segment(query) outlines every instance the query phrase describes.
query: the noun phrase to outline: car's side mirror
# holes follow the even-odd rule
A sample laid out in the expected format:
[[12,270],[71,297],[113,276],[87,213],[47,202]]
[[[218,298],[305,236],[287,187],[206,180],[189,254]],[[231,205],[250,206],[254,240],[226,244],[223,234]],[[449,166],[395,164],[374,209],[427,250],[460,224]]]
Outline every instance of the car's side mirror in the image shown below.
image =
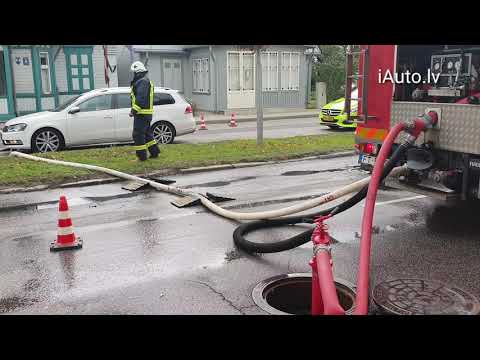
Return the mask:
[[74,114],[80,112],[80,108],[77,106],[75,106],[71,108],[68,112],[70,114]]

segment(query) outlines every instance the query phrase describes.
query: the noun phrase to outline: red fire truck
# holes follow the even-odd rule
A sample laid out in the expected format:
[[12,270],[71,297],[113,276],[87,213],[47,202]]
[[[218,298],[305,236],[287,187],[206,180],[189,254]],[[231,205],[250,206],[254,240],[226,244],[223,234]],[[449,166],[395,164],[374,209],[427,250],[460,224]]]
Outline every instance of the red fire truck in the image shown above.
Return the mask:
[[[479,84],[480,62],[480,45],[359,45],[348,47],[346,65],[345,114],[357,122],[355,137],[360,166],[365,169],[370,170],[374,164],[376,156],[390,128],[397,123],[414,118],[418,115],[434,111],[438,114],[439,121],[437,125],[418,138],[414,146],[407,151],[402,162],[407,164],[408,172],[397,181],[388,185],[442,198],[480,199],[480,88]],[[350,115],[351,93],[353,81],[357,79],[358,86],[358,114],[354,117]],[[358,55],[358,72],[352,67]],[[397,144],[404,139],[400,135]]]

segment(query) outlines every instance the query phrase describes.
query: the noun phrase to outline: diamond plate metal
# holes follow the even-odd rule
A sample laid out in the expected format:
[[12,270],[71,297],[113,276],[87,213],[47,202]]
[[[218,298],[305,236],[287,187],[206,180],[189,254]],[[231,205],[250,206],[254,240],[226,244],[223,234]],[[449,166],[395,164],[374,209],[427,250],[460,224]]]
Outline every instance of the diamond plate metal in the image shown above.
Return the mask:
[[[412,119],[419,115],[423,114],[427,108],[441,108],[442,114],[440,129],[431,129],[417,139],[417,144],[421,144],[425,141],[433,141],[437,149],[474,154],[480,155],[480,106],[464,104],[448,104],[417,102],[392,102],[391,121],[391,127],[399,122]],[[395,142],[401,142],[406,135],[402,134]]]

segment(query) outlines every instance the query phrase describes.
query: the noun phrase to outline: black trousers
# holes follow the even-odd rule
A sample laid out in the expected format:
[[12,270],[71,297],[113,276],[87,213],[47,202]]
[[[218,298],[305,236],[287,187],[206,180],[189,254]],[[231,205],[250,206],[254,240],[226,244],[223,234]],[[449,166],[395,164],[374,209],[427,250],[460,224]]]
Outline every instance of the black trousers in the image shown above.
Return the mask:
[[132,136],[135,144],[136,156],[142,161],[147,159],[147,150],[149,151],[152,157],[156,157],[161,152],[153,136],[151,128],[152,115],[140,115],[136,114],[134,117],[133,131]]

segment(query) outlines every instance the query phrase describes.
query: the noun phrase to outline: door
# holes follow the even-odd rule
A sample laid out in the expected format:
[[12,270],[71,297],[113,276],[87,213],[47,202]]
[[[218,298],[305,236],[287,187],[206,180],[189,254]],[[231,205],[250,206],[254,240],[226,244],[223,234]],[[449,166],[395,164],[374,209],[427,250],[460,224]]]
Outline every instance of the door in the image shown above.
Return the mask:
[[228,70],[227,77],[227,106],[229,109],[242,108],[251,108],[255,107],[255,54],[252,52],[246,52],[232,51],[227,53],[227,66]]
[[115,94],[116,99],[115,122],[115,136],[117,141],[122,142],[132,141],[133,121],[133,117],[128,117],[131,109],[131,99],[129,93],[122,93],[120,94]]
[[100,95],[88,99],[78,105],[80,109],[79,113],[71,114],[67,114],[67,122],[69,138],[69,143],[73,145],[82,145],[106,142],[111,142],[115,141],[115,128],[113,102],[113,95]]
[[181,59],[163,59],[164,81],[164,86],[176,90],[183,91],[182,71],[181,68]]

